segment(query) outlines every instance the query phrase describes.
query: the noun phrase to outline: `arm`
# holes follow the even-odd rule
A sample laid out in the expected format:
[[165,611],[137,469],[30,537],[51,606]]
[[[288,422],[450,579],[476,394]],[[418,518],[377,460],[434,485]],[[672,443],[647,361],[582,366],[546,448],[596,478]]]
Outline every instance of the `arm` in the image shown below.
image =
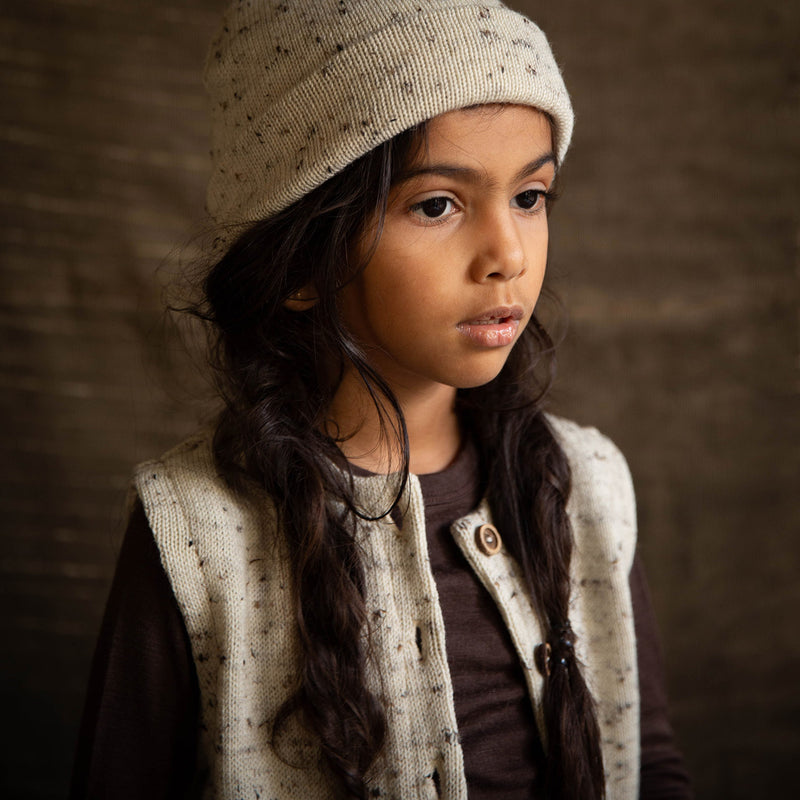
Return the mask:
[[634,559],[629,578],[632,598],[637,645],[641,708],[641,756],[640,799],[645,800],[688,800],[693,797],[683,757],[676,744],[668,716],[663,660],[654,613],[642,562],[637,553]]
[[199,690],[187,632],[141,504],[137,502],[128,524],[106,609],[93,662],[75,762],[70,798],[156,799],[185,797],[195,775]]

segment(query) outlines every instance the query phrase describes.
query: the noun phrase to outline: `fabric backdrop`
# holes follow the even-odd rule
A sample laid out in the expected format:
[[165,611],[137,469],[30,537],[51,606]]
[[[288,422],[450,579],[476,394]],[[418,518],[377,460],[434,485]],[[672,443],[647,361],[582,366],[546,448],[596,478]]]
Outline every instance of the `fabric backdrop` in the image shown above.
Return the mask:
[[[798,796],[800,675],[798,474],[798,105],[800,4],[778,0],[519,1],[515,6],[538,21],[550,36],[577,110],[577,127],[552,225],[550,285],[570,312],[552,408],[611,434],[629,458],[638,493],[641,543],[663,635],[674,721],[701,798]],[[0,353],[2,480],[2,704],[5,718],[0,779],[3,797],[56,798],[65,793],[91,654],[121,535],[128,477],[135,461],[158,454],[194,427],[207,409],[207,387],[163,313],[163,289],[195,255],[193,239],[202,228],[202,195],[208,167],[206,113],[200,78],[203,54],[222,5],[216,0],[5,0],[0,11],[0,139],[4,161],[0,181]]]

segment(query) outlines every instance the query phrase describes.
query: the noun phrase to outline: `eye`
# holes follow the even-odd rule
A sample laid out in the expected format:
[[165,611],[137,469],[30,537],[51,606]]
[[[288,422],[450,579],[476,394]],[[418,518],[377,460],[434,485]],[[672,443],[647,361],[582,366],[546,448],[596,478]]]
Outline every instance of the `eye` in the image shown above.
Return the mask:
[[545,190],[537,189],[529,189],[515,196],[514,200],[517,206],[523,210],[530,211],[536,210],[544,205],[548,195]]
[[454,202],[451,198],[444,196],[439,196],[426,199],[411,206],[412,213],[429,220],[439,219],[453,212],[455,206]]

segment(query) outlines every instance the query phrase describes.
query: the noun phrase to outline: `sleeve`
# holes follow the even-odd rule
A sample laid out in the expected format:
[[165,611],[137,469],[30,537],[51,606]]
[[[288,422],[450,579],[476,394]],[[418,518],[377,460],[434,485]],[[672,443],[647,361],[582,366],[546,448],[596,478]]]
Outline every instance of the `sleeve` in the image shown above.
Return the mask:
[[71,800],[86,798],[113,798],[117,800],[180,798],[192,796],[196,761],[199,690],[188,634],[141,504],[137,500],[123,542],[94,657],[76,755],[70,796]]
[[693,796],[684,760],[676,744],[669,720],[663,660],[654,613],[642,562],[636,553],[630,573],[630,582],[637,646],[641,710],[641,755],[640,800],[691,800]]

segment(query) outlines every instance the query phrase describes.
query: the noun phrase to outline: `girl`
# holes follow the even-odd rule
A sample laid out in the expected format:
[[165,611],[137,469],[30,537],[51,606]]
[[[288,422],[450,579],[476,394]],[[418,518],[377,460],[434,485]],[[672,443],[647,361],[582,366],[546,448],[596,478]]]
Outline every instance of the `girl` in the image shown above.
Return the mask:
[[74,785],[75,796],[269,798],[392,797],[634,798],[643,795],[686,797],[686,780],[666,720],[650,612],[635,549],[635,509],[629,473],[620,452],[598,432],[543,414],[543,399],[551,377],[552,343],[534,314],[544,275],[548,237],[547,211],[574,124],[569,99],[545,37],[531,21],[491,0],[291,0],[233,3],[209,52],[206,80],[212,102],[214,170],[207,205],[221,232],[197,314],[209,323],[225,406],[215,425],[135,473],[135,504],[98,648]]

